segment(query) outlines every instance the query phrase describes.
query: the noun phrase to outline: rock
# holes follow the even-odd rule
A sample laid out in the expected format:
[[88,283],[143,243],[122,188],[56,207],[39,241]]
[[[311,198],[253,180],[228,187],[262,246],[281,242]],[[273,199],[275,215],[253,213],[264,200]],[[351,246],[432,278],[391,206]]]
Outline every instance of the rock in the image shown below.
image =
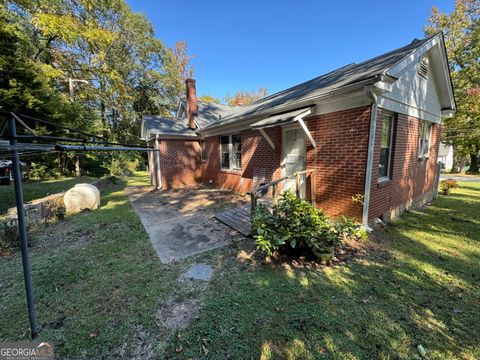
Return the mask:
[[100,193],[98,189],[94,186],[90,184],[82,183],[84,184],[78,184],[66,192],[64,196],[64,201],[65,207],[67,214],[75,214],[85,210],[93,210],[98,208],[100,204]]
[[189,269],[183,274],[182,275],[183,278],[191,279],[205,281],[210,281],[213,271],[212,267],[206,264],[202,263],[197,263],[199,264],[195,264],[191,265]]

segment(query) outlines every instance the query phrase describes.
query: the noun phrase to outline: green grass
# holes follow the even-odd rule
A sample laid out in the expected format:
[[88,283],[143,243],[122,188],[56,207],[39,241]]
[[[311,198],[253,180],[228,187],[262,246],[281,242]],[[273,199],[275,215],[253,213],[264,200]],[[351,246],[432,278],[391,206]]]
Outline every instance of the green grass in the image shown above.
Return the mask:
[[[94,178],[88,177],[82,177],[78,178],[63,178],[43,181],[37,180],[30,180],[22,184],[23,186],[24,201],[26,202],[59,192],[65,191],[74,186],[75,184],[85,182],[90,182],[94,180]],[[7,185],[0,186],[0,214],[4,213],[10,208],[16,206],[14,188],[13,184]]]
[[[446,198],[442,196],[424,212],[411,212],[385,230],[380,242],[389,252],[375,252],[347,266],[320,270],[312,270],[265,265],[242,272],[232,272],[215,282],[206,300],[202,316],[185,331],[179,333],[170,347],[171,358],[204,358],[206,347],[209,358],[216,359],[311,359],[324,358],[347,359],[411,359],[420,358],[417,345],[425,347],[429,359],[461,358],[480,359],[480,323],[479,318],[480,300],[480,184],[461,183],[462,187]],[[181,355],[172,355],[177,348],[182,348]]]
[[[282,266],[241,259],[236,255],[252,248],[252,239],[166,266],[160,264],[137,217],[122,190],[125,185],[144,185],[147,178],[137,175],[108,187],[102,195],[102,206],[99,210],[69,218],[58,225],[45,228],[45,242],[54,241],[50,232],[59,236],[59,246],[32,247],[33,278],[39,320],[42,326],[41,341],[53,341],[58,357],[83,358],[147,356],[138,354],[138,347],[152,346],[157,358],[178,359],[329,359],[420,359],[416,346],[422,344],[429,359],[480,359],[480,324],[478,312],[480,305],[480,184],[463,182],[449,197],[442,196],[426,210],[409,213],[380,233],[371,253],[343,266],[323,269],[296,268],[291,263]],[[0,312],[2,316],[0,342],[29,338],[20,256],[0,258]],[[173,297],[180,300],[192,296],[201,297],[202,309],[185,330],[167,333],[155,322],[155,315],[166,300]],[[215,266],[215,276],[208,288],[192,289],[177,280],[179,275],[192,261],[203,261]]]
[[[57,226],[49,227],[44,231],[56,230],[43,240],[34,240],[35,244],[44,242],[60,242],[53,246],[36,246],[30,252],[33,270],[33,280],[38,317],[42,329],[39,339],[54,342],[57,355],[92,358],[106,356],[119,352],[124,343],[130,345],[141,327],[153,326],[152,310],[158,308],[158,302],[168,295],[173,282],[177,276],[175,268],[167,269],[161,266],[142,226],[123,190],[126,182],[122,179],[119,184],[109,186],[102,192],[102,206],[99,210],[69,218]],[[28,323],[20,255],[0,259],[0,306],[2,319],[0,329],[0,341],[29,338]],[[147,177],[134,177],[127,180],[132,185],[143,185]]]

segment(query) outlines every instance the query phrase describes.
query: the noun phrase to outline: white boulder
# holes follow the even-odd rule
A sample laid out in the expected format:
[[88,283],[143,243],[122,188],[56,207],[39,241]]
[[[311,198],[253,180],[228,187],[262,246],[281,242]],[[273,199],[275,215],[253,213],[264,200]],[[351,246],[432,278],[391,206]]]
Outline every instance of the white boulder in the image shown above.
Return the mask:
[[65,193],[64,198],[65,209],[67,214],[75,214],[85,210],[93,210],[98,208],[100,204],[100,193],[96,186],[89,184],[83,183],[76,185]]

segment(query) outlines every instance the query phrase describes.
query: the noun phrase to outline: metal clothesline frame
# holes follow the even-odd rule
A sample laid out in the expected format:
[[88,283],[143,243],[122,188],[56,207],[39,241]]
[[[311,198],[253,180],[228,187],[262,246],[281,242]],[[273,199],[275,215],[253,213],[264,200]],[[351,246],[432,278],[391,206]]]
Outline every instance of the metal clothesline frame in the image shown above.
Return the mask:
[[[20,164],[20,157],[21,151],[31,151],[40,153],[45,152],[61,152],[72,151],[76,152],[93,151],[151,151],[158,152],[159,148],[147,147],[143,147],[134,145],[108,142],[105,138],[76,129],[67,127],[62,125],[25,115],[16,114],[11,112],[7,121],[8,127],[8,136],[1,134],[0,139],[9,140],[8,144],[0,142],[0,149],[9,151],[11,155],[17,213],[17,217],[23,269],[28,312],[32,339],[38,335],[39,331],[34,300],[33,286],[31,272],[31,266],[28,253],[28,246],[21,175]],[[40,136],[30,127],[29,127],[21,117],[37,122],[43,123],[77,133],[100,141],[96,141],[62,137],[48,136]],[[17,142],[24,139],[83,143],[81,145],[25,143]],[[17,135],[17,123],[29,133],[31,135]],[[117,145],[115,146],[105,146],[107,145]],[[84,144],[93,144],[88,146]],[[99,144],[105,144],[100,147]]]

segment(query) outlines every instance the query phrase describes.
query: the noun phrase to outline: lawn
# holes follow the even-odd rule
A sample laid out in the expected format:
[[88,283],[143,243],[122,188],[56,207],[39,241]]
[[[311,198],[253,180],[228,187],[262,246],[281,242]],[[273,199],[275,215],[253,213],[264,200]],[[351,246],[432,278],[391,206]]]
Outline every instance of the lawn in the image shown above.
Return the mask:
[[333,358],[340,359],[411,359],[420,358],[417,346],[422,345],[427,351],[428,359],[462,358],[480,359],[480,246],[480,184],[461,183],[462,187],[447,197],[441,196],[435,204],[422,211],[411,212],[378,234],[375,247],[379,249],[347,266],[320,270],[298,269],[288,264],[284,266],[262,265],[230,273],[214,283],[207,297],[201,317],[193,322],[187,330],[178,333],[170,348],[171,355],[177,349],[182,349],[181,354],[171,358],[193,358],[208,353],[208,357],[216,359],[230,358],[295,359]]
[[[480,359],[480,323],[478,315],[480,304],[480,184],[464,183],[448,197],[442,196],[425,210],[412,212],[377,233],[368,244],[369,253],[341,266],[319,269],[296,267],[294,263],[263,263],[257,256],[249,257],[253,241],[248,239],[168,266],[159,263],[146,235],[123,190],[124,186],[146,184],[144,175],[124,179],[104,190],[101,210],[68,218],[59,225],[48,227],[36,240],[31,252],[38,317],[42,328],[39,339],[54,342],[57,356],[73,358],[123,357],[182,359],[311,359],[326,358],[349,359],[410,359],[421,358],[416,346],[423,345],[429,359],[461,358]],[[2,317],[0,341],[29,339],[20,256],[0,258],[0,306]],[[167,331],[159,321],[159,314],[172,299],[182,304],[196,298],[201,305],[189,325],[176,331]],[[179,275],[193,261],[209,262],[215,269],[215,275],[209,286],[178,282]]]
[[[23,184],[24,201],[26,202],[52,194],[68,190],[76,184],[84,182],[90,182],[94,180],[94,178],[86,177],[81,177],[77,178],[62,178],[43,181],[37,180],[29,180]],[[16,206],[14,188],[13,184],[7,185],[0,186],[0,215],[6,212],[10,208]]]

